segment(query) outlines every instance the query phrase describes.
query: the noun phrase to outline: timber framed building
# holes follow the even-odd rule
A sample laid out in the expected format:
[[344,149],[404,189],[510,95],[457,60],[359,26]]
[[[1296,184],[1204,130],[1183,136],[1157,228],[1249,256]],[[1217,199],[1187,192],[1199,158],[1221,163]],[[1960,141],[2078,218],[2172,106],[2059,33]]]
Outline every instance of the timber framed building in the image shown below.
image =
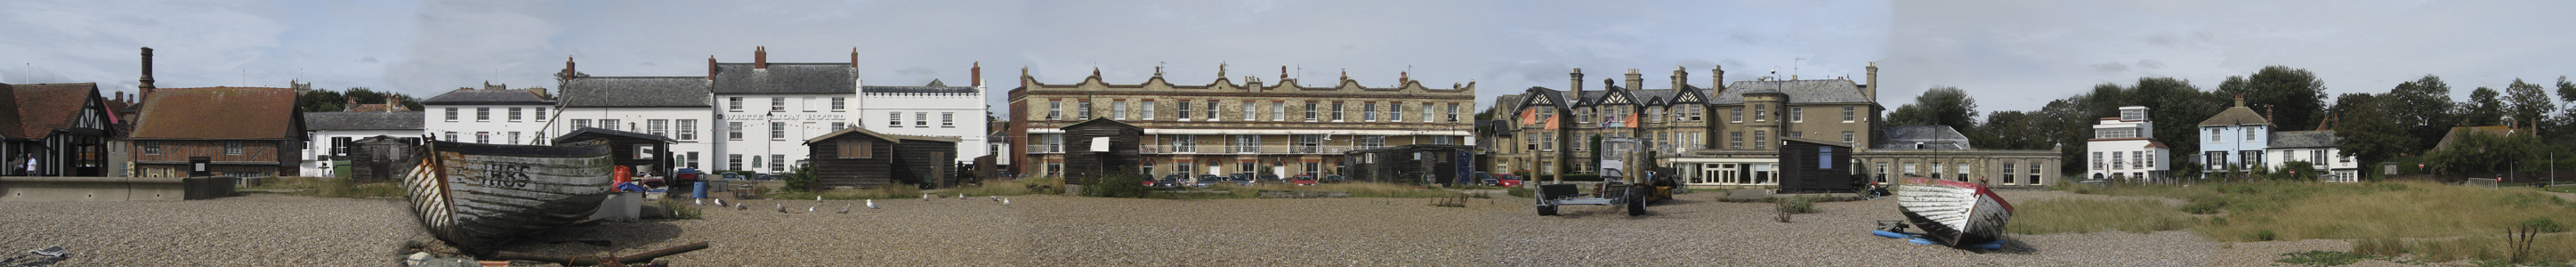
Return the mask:
[[1328,87],[1308,87],[1287,76],[1284,69],[1279,81],[1271,84],[1248,76],[1242,84],[1223,77],[1204,85],[1177,85],[1164,80],[1158,68],[1154,76],[1139,84],[1111,84],[1103,81],[1097,70],[1078,83],[1046,85],[1023,72],[1020,86],[1008,92],[1009,127],[1005,135],[1023,146],[1009,152],[1014,173],[1029,177],[1062,177],[1067,147],[1062,127],[1101,117],[1144,129],[1140,148],[1141,172],[1158,177],[1169,174],[1225,174],[1252,172],[1282,176],[1338,174],[1344,151],[1411,144],[1472,144],[1472,113],[1476,111],[1474,84],[1458,84],[1448,88],[1432,88],[1408,77],[1399,79],[1395,87],[1366,87],[1345,75]]

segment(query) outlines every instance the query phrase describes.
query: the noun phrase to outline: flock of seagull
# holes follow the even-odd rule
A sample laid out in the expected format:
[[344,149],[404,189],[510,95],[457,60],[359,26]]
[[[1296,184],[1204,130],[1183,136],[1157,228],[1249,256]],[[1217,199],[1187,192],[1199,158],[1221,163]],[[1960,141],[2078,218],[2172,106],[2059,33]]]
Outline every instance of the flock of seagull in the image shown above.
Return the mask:
[[[721,199],[712,199],[714,205],[720,208],[729,207],[739,210],[749,210],[746,204],[737,202],[729,205]],[[989,200],[1007,207],[1011,204],[1011,199],[995,196],[988,196]],[[824,199],[820,196],[816,196],[816,206],[809,206],[805,213],[819,212],[819,206]],[[883,208],[872,199],[867,199],[864,203],[868,209],[879,209]],[[781,202],[774,203],[776,211],[782,213],[790,213],[789,209]],[[856,204],[845,204],[845,206],[835,213],[845,214],[850,213]],[[925,193],[920,196],[923,201],[933,201],[934,195]],[[692,204],[704,206],[709,199],[695,199]],[[957,199],[964,200],[969,199],[966,195],[961,193],[956,196]]]

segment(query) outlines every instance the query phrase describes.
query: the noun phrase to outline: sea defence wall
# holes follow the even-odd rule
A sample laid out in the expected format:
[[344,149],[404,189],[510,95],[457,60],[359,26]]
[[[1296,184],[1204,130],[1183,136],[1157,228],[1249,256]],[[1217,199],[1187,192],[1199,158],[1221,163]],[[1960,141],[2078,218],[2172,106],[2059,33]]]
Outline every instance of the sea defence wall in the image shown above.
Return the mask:
[[0,178],[0,201],[17,202],[78,201],[156,201],[209,199],[234,195],[236,183],[242,178],[230,177],[198,177],[190,178],[168,177],[58,177],[10,176]]

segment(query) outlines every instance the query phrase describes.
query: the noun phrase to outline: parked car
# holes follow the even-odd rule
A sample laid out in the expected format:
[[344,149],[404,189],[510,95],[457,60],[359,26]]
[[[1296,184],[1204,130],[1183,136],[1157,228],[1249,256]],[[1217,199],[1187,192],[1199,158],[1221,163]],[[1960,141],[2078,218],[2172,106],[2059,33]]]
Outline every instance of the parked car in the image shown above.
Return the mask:
[[1206,188],[1218,183],[1226,182],[1226,180],[1218,176],[1211,174],[1201,174],[1196,179],[1194,186],[1200,188]]
[[751,176],[753,180],[780,180],[783,176],[776,174],[755,174]]
[[1487,186],[1493,186],[1499,183],[1499,180],[1492,174],[1488,172],[1473,172],[1470,177],[1476,181],[1476,185]]
[[746,177],[738,173],[729,172],[725,172],[721,174],[723,180],[746,180]]
[[1300,175],[1293,178],[1289,181],[1292,184],[1300,186],[1314,185],[1318,183],[1317,179],[1315,177],[1306,175]]
[[1286,182],[1280,176],[1272,174],[1262,174],[1258,176],[1261,181],[1278,182]]
[[1251,176],[1247,175],[1240,175],[1232,177],[1232,181],[1238,186],[1248,186],[1252,185],[1256,183]]
[[1186,181],[1185,176],[1178,174],[1169,174],[1160,179],[1152,181],[1151,187],[1160,188],[1175,188],[1182,187]]
[[1516,187],[1521,185],[1524,180],[1516,175],[1508,174],[1499,174],[1495,176],[1497,180],[1496,185],[1506,187]]
[[1347,178],[1341,175],[1326,175],[1318,182],[1327,183],[1337,183],[1348,182]]

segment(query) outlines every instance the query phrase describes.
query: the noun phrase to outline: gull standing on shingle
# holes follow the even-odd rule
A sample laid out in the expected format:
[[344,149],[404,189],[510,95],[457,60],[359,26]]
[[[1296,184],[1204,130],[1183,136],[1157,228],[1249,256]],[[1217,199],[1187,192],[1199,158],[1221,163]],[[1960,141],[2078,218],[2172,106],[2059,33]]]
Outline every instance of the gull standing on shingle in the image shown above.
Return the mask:
[[845,207],[838,211],[837,213],[844,214],[848,213],[851,211],[851,207],[853,207],[849,204],[845,204]]
[[1003,205],[1008,206],[1010,205],[1010,201],[1008,198],[1004,198],[999,201],[1003,204]]
[[967,199],[965,194],[961,193],[958,196],[959,199],[963,200]]
[[987,196],[993,201],[998,202],[1002,199],[997,196]]
[[879,209],[879,206],[871,199],[866,202],[866,205],[872,209]]
[[727,205],[723,202],[721,198],[716,198],[718,199],[714,199],[715,204],[721,208],[722,207],[726,207]]
[[931,194],[927,193],[923,193],[920,198],[924,201],[930,201],[932,197]]
[[783,203],[773,203],[776,207],[776,211],[780,213],[785,213],[788,211],[783,207]]
[[693,199],[693,205],[697,205],[702,206],[705,204],[704,201],[706,199]]

